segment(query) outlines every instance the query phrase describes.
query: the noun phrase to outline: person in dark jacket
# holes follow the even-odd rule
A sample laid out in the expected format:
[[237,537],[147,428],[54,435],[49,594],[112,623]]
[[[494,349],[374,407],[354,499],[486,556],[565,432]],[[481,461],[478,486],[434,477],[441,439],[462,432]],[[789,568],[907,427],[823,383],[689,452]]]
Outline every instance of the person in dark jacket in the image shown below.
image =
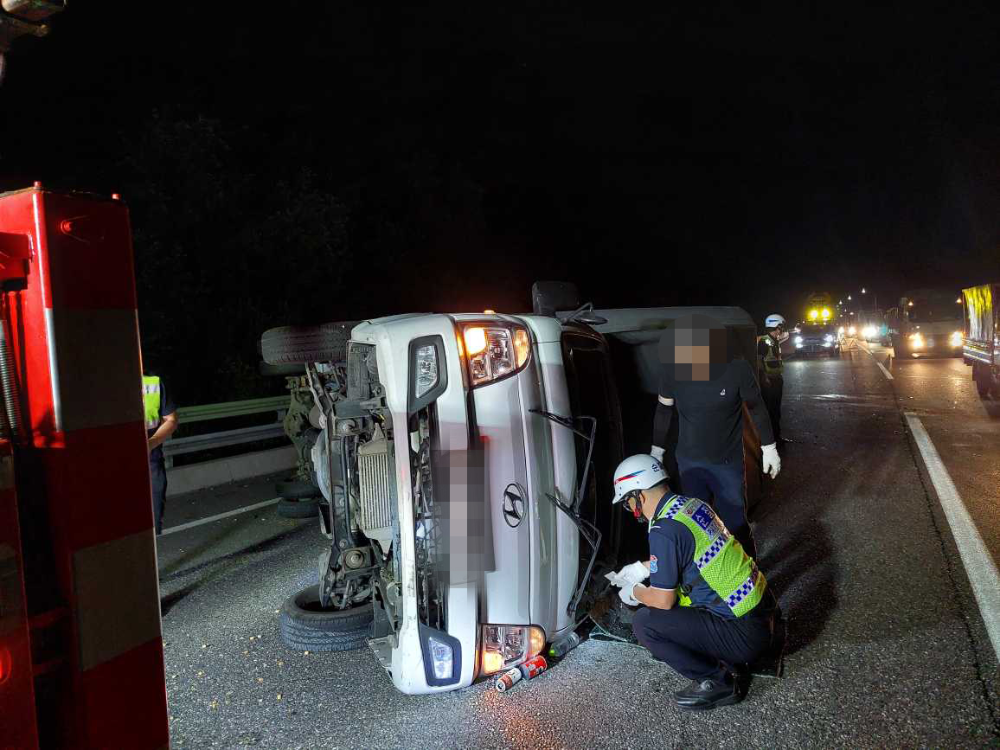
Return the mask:
[[663,364],[650,454],[662,463],[669,430],[675,410],[679,421],[676,457],[681,489],[684,495],[708,502],[751,557],[756,558],[757,550],[746,514],[743,448],[743,405],[747,407],[761,441],[763,471],[776,478],[781,466],[770,422],[751,363],[744,359],[730,359],[728,352],[726,327],[709,316],[693,315],[681,318],[662,336],[660,353]]

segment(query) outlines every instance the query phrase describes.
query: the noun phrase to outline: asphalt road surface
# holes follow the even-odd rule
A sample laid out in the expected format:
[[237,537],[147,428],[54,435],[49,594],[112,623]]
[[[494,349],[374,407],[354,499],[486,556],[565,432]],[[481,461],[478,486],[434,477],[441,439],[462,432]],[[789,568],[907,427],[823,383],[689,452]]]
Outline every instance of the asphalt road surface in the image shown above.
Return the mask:
[[[961,359],[902,361],[875,347],[872,353],[853,345],[838,358],[791,360],[786,365],[784,434],[793,440],[783,454],[783,468],[753,516],[763,567],[790,621],[784,678],[756,678],[744,703],[703,714],[681,713],[669,697],[686,682],[634,645],[590,640],[541,677],[500,695],[487,683],[436,697],[399,695],[368,649],[343,654],[287,651],[278,638],[277,611],[286,596],[317,580],[316,563],[323,541],[313,521],[280,520],[271,505],[165,535],[158,540],[172,746],[185,748],[676,747],[1000,747],[1000,670],[987,627],[934,482],[942,468],[929,472],[905,414],[917,416],[994,561],[1000,558],[1000,410],[980,401]],[[272,498],[268,480],[172,499],[165,521],[167,529]]]

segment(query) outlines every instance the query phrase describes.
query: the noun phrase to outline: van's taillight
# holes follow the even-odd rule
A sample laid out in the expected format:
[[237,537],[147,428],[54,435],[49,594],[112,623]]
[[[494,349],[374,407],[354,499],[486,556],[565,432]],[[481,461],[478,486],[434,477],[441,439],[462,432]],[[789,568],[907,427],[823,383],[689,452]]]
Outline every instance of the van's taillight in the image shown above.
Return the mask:
[[515,373],[524,367],[530,357],[531,347],[530,336],[526,328],[517,324],[502,322],[468,324],[464,326],[461,338],[465,355],[470,385],[475,387],[495,381]]

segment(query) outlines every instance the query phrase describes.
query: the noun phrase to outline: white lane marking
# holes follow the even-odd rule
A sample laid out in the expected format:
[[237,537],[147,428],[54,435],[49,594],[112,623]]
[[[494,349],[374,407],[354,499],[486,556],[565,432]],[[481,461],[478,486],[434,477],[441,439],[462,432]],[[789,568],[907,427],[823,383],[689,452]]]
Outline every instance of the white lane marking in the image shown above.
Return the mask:
[[907,422],[924,462],[949,524],[996,655],[1000,659],[1000,573],[947,470],[920,419],[914,413],[904,413]]
[[165,529],[161,533],[162,536],[182,531],[218,520],[276,504],[282,499],[279,497],[252,505],[243,507],[230,511]]
[[890,371],[879,361],[875,358],[875,354],[869,348],[862,346],[861,348],[869,354],[883,373],[888,380],[892,381],[894,378]]

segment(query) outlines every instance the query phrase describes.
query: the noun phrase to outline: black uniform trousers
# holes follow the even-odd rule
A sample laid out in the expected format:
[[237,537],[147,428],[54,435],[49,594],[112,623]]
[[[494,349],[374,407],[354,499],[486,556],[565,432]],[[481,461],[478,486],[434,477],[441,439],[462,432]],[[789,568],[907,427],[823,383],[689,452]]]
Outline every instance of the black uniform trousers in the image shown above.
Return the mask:
[[151,457],[149,462],[155,531],[158,536],[162,531],[162,522],[166,501],[167,479],[165,464],[162,456],[158,458]]
[[727,463],[717,463],[695,462],[682,458],[677,459],[681,491],[685,496],[697,498],[711,505],[729,531],[733,534],[750,557],[756,559],[757,551],[751,527],[747,518],[745,492],[744,464],[741,456],[738,460],[732,460]]
[[764,610],[765,602],[761,602],[752,612],[740,618],[727,618],[703,608],[675,606],[668,610],[647,607],[639,610],[633,618],[633,631],[640,644],[649,650],[655,659],[667,664],[684,677],[694,680],[710,679],[725,682],[735,666],[752,663],[770,647],[772,635],[773,607]]
[[781,439],[781,409],[783,390],[783,375],[769,375],[767,381],[762,382],[761,389],[762,398],[769,415],[775,440],[778,443]]

